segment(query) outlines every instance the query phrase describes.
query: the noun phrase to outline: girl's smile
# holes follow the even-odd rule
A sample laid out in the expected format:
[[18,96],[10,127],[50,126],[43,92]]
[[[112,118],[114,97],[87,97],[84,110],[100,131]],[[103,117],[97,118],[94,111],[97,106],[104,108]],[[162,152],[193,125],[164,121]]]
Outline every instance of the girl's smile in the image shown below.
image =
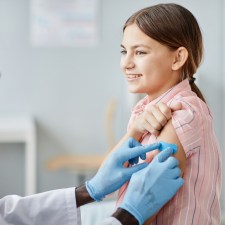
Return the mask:
[[126,74],[127,80],[129,82],[133,82],[139,79],[142,75],[140,74]]

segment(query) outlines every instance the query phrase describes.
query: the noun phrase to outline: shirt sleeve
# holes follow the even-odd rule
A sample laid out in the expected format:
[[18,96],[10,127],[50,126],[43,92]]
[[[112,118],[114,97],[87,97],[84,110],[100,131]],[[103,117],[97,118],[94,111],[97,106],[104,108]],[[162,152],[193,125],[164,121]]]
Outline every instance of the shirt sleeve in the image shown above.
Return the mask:
[[123,225],[114,217],[109,217],[105,219],[100,223],[96,225]]
[[57,225],[81,225],[80,210],[76,208],[75,193],[75,188],[68,188],[66,189],[61,189],[42,193],[28,196],[22,197],[15,195],[6,196],[0,200],[0,211],[1,219],[7,224],[40,225],[40,224]]

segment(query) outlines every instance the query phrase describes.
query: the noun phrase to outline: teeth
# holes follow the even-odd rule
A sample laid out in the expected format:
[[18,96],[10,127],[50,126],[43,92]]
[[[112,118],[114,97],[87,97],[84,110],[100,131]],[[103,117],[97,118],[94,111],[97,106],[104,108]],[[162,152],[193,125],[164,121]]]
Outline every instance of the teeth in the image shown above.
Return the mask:
[[129,73],[128,78],[136,78],[142,76],[139,74],[130,74]]

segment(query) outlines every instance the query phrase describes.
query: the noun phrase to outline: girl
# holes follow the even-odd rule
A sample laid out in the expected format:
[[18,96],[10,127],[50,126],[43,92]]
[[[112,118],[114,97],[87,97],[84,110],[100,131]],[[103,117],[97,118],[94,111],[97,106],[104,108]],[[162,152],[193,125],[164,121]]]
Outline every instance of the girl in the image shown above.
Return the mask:
[[[137,12],[130,17],[125,24],[123,30],[123,38],[121,46],[121,67],[127,80],[129,91],[133,93],[146,93],[146,97],[139,102],[134,108],[128,125],[128,129],[127,133],[120,143],[121,144],[128,136],[132,136],[145,145],[161,140],[171,143],[175,143],[178,147],[178,151],[176,155],[184,178],[184,185],[170,202],[160,210],[156,216],[151,218],[145,224],[160,225],[205,225],[207,224],[220,225],[220,209],[221,175],[221,155],[217,141],[214,132],[212,115],[200,91],[196,86],[194,75],[202,60],[203,50],[202,35],[198,24],[192,13],[182,6],[175,4],[160,4],[151,7],[145,8]],[[146,132],[147,128],[154,122],[146,120],[146,113],[150,107],[161,103],[162,117],[166,118],[163,123],[163,129],[154,133]],[[167,115],[163,113],[163,103],[169,106],[177,102],[182,105],[182,109],[173,113],[172,118],[167,123]],[[118,206],[124,207],[119,205],[129,184],[126,184],[120,189],[118,199]],[[149,154],[146,160],[149,163],[155,155]]]

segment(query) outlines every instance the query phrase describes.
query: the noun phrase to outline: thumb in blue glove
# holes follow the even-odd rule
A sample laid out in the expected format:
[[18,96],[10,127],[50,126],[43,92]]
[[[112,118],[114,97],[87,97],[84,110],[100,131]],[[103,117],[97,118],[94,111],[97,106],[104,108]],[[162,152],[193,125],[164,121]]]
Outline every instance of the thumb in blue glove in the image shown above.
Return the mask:
[[173,197],[178,190],[183,184],[183,180],[180,176],[181,172],[178,166],[178,160],[173,157],[169,157],[173,154],[173,148],[167,148],[158,154],[148,166],[142,170],[132,175],[128,188],[123,201],[120,207],[126,210],[132,214],[139,222],[139,224],[143,224],[146,220],[155,214],[165,204]]
[[86,187],[88,192],[93,199],[97,201],[101,201],[105,196],[117,190],[118,189],[131,178],[132,174],[146,167],[148,163],[139,164],[128,168],[124,167],[124,163],[131,159],[141,156],[148,152],[159,148],[160,144],[158,143],[147,146],[143,146],[137,143],[133,138],[129,138],[123,145],[116,150],[112,152],[106,160],[101,166],[97,173],[91,180],[86,182]]

